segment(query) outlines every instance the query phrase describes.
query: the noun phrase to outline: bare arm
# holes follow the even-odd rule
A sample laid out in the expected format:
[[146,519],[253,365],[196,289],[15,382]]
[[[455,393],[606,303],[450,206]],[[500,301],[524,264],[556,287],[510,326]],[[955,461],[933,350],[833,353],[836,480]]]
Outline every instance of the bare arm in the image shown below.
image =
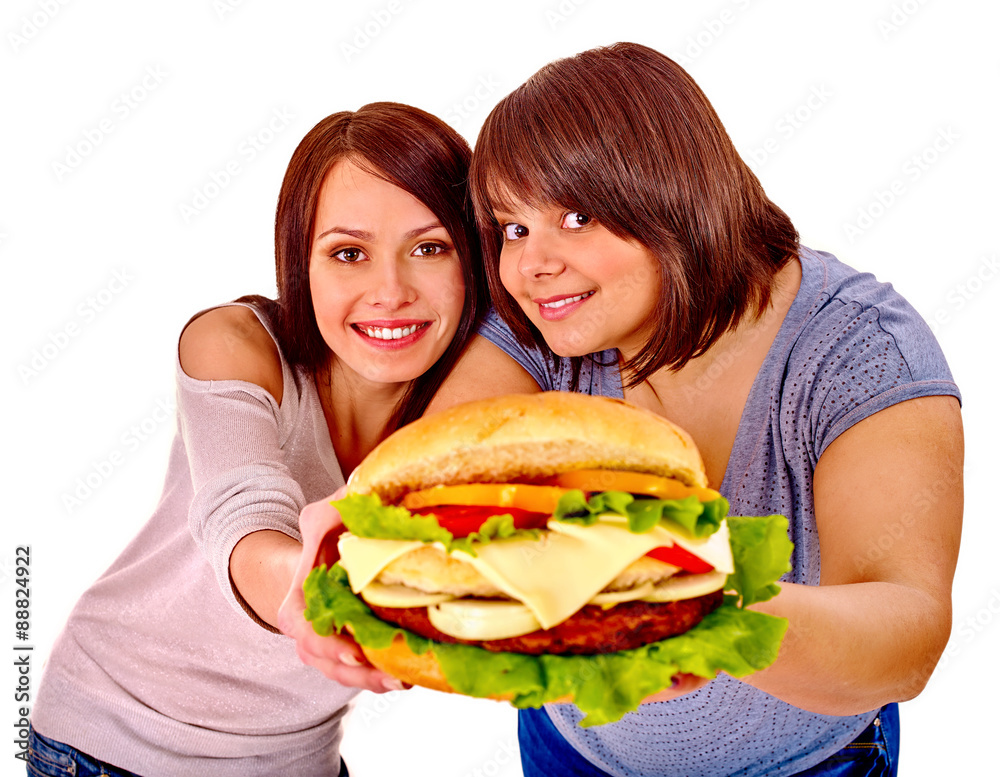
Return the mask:
[[789,630],[777,661],[769,668],[746,679],[748,683],[801,708],[824,714],[855,714],[916,696],[923,688],[947,642],[951,623],[951,586],[958,555],[963,505],[963,436],[958,402],[949,396],[909,400],[879,412],[843,433],[823,454],[815,470],[814,493],[821,552],[821,584],[817,587],[785,584],[777,598],[756,608],[789,618]]

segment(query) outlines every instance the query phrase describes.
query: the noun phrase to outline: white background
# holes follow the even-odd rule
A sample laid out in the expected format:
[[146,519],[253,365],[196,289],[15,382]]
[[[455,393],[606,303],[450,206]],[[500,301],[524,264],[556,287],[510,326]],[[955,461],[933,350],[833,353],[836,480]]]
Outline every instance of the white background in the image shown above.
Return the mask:
[[[248,292],[273,293],[272,215],[283,169],[297,141],[323,116],[379,99],[408,102],[443,116],[472,142],[490,107],[547,61],[598,45],[632,39],[670,54],[687,67],[714,103],[738,148],[800,230],[804,242],[893,283],[934,325],[964,396],[967,443],[967,521],[954,593],[955,626],[946,656],[922,696],[903,706],[902,775],[969,774],[995,753],[995,718],[978,710],[1000,691],[993,667],[1000,644],[1000,573],[996,562],[995,455],[990,443],[999,433],[994,390],[998,295],[997,185],[1000,60],[995,38],[1000,9],[988,0],[848,0],[836,4],[781,0],[720,0],[704,3],[567,0],[478,4],[429,0],[377,0],[365,3],[200,0],[152,4],[111,1],[7,0],[0,15],[0,139],[0,265],[3,269],[4,514],[0,544],[0,586],[6,622],[13,622],[15,546],[31,545],[33,681],[37,683],[43,659],[79,593],[106,567],[150,513],[158,496],[172,431],[173,359],[178,330],[194,311]],[[503,705],[416,691],[384,697],[361,696],[343,744],[353,774],[516,775],[514,712]],[[10,735],[18,706],[6,690],[0,722]],[[9,744],[0,746],[0,774],[21,773]],[[17,674],[7,659],[0,687],[14,689]]]

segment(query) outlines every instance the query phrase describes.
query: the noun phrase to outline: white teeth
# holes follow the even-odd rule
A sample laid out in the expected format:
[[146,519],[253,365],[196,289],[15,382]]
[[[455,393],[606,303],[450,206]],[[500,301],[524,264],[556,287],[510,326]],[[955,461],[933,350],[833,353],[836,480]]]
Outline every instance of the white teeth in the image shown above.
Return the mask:
[[390,328],[376,327],[364,327],[365,332],[370,338],[385,340],[396,340],[414,333],[414,332],[423,325],[413,325],[405,327]]
[[583,294],[549,303],[541,303],[541,307],[550,308],[559,308],[571,303],[581,300],[592,295],[595,292],[591,291]]

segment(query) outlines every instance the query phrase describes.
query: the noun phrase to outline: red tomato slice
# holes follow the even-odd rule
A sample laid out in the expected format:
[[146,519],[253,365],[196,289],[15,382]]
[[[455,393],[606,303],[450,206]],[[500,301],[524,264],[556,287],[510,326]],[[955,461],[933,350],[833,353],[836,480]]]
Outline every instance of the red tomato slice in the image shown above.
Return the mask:
[[437,519],[440,526],[450,532],[456,537],[464,537],[477,531],[491,516],[511,514],[516,529],[543,529],[551,515],[516,508],[461,505],[441,505],[410,510],[415,514],[433,514]]
[[670,547],[658,547],[645,554],[650,557],[681,568],[686,571],[696,574],[711,572],[715,567],[676,544]]

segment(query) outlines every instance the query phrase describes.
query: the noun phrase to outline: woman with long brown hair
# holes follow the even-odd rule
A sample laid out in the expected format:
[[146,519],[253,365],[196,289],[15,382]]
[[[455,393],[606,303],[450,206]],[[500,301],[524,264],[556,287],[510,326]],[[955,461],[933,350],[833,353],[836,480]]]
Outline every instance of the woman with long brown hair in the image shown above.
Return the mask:
[[796,549],[779,596],[758,608],[788,618],[789,630],[776,663],[740,681],[724,675],[706,683],[686,676],[617,723],[581,729],[576,707],[556,704],[520,712],[520,738],[525,775],[693,775],[895,774],[898,739],[896,703],[920,693],[947,641],[962,513],[962,433],[958,390],[930,329],[892,287],[800,243],[795,228],[740,159],[710,103],[688,74],[670,59],[644,46],[622,43],[553,62],[503,99],[486,120],[476,144],[470,179],[497,318],[488,319],[481,333],[516,359],[543,387],[622,397],[671,419],[691,433],[704,457],[709,483],[729,499],[732,515],[785,514]]
[[467,190],[469,147],[453,129],[424,111],[394,103],[375,103],[321,120],[295,149],[282,185],[275,220],[278,299],[253,296],[197,314],[182,331],[177,353],[178,427],[161,500],[150,520],[105,574],[81,597],[50,657],[32,713],[29,761],[38,774],[275,775],[347,774],[339,755],[341,720],[356,690],[319,679],[297,656],[295,643],[277,630],[277,612],[302,553],[299,513],[303,506],[336,490],[363,456],[390,431],[420,415],[464,350],[484,310],[485,293]]

